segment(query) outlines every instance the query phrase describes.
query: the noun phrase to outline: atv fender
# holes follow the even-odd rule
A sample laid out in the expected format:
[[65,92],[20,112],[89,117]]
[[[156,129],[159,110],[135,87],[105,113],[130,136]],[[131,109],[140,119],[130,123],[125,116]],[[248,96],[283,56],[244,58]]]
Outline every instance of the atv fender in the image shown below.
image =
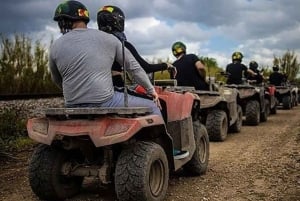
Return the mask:
[[53,118],[37,118],[29,119],[27,124],[27,128],[28,132],[30,138],[38,142],[45,144],[51,145],[55,139],[61,139],[65,136],[70,136],[74,137],[79,136],[89,136],[95,146],[99,147],[113,144],[123,142],[129,139],[138,132],[144,128],[158,126],[164,126],[164,122],[161,116],[155,115],[147,115],[134,118],[111,117],[109,116],[100,116],[92,120],[86,119],[73,119],[61,120]]

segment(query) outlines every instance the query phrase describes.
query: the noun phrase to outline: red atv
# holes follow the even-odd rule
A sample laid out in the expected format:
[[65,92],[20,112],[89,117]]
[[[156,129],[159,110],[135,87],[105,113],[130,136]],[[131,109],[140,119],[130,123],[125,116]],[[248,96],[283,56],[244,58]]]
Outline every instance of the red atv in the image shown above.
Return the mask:
[[164,200],[168,187],[169,173],[182,169],[191,175],[203,175],[207,170],[209,155],[209,142],[206,129],[200,122],[200,100],[197,95],[187,92],[178,93],[164,90],[161,86],[156,88],[160,98],[163,117],[156,115],[149,115],[149,108],[133,107],[111,108],[54,108],[45,110],[45,117],[29,119],[27,126],[29,137],[40,143],[33,153],[29,166],[29,179],[32,190],[41,200],[62,200],[73,196],[79,193],[84,177],[97,177],[103,184],[114,184],[117,199],[129,201],[136,200],[157,201]]

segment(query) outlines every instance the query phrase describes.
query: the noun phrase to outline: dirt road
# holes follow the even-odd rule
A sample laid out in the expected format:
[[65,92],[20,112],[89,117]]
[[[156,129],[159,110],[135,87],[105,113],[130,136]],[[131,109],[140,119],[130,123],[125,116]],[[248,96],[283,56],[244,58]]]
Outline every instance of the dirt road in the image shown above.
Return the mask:
[[[277,114],[269,117],[268,121],[255,127],[243,126],[241,133],[235,134],[231,134],[225,142],[219,143],[211,142],[209,168],[206,174],[200,177],[188,177],[178,174],[171,177],[166,201],[265,201],[300,201],[300,106],[289,110],[279,110]],[[26,201],[38,200],[29,187],[27,176],[27,162],[31,152],[30,150],[17,154],[18,160],[2,161],[0,167],[0,200],[11,201],[21,200]],[[116,199],[111,188],[106,189],[98,185],[94,182],[87,182],[83,189],[81,194],[74,198],[69,200],[82,201],[94,200],[101,201],[111,201]]]

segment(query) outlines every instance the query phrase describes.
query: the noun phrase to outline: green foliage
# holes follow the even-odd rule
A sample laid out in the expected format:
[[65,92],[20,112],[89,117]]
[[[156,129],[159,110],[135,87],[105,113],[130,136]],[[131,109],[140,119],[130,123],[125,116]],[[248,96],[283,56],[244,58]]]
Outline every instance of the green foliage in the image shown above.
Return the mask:
[[27,149],[32,147],[38,143],[36,142],[31,139],[27,137],[20,136],[20,137],[13,139],[12,139],[8,141],[3,141],[0,137],[0,159],[1,157],[1,153],[5,155],[8,154],[5,152],[15,151],[19,151]]
[[52,81],[50,73],[48,70],[48,54],[45,47],[39,41],[35,41],[32,47],[32,42],[29,38],[24,35],[15,35],[13,39],[8,38],[3,35],[0,35],[1,40],[0,59],[0,94],[10,94],[33,93],[46,93],[61,92]]
[[292,81],[292,82],[296,81],[297,74],[299,73],[300,68],[300,64],[298,61],[298,59],[294,51],[290,51],[288,50],[282,57],[278,57],[274,56],[273,64],[279,66],[281,71],[286,75],[288,76],[288,80]]
[[26,127],[26,121],[22,118],[20,114],[22,109],[22,107],[21,107],[17,109],[10,108],[12,109],[6,108],[2,108],[0,115],[0,146],[6,144],[10,141],[14,140],[21,136],[25,136],[27,134]]

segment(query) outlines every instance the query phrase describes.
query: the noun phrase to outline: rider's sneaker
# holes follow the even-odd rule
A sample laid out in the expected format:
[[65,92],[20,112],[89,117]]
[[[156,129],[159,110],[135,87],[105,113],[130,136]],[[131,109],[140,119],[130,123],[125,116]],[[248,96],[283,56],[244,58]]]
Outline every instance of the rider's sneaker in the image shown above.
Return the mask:
[[187,151],[183,151],[174,149],[173,151],[174,159],[176,160],[183,159],[189,156],[189,152]]

